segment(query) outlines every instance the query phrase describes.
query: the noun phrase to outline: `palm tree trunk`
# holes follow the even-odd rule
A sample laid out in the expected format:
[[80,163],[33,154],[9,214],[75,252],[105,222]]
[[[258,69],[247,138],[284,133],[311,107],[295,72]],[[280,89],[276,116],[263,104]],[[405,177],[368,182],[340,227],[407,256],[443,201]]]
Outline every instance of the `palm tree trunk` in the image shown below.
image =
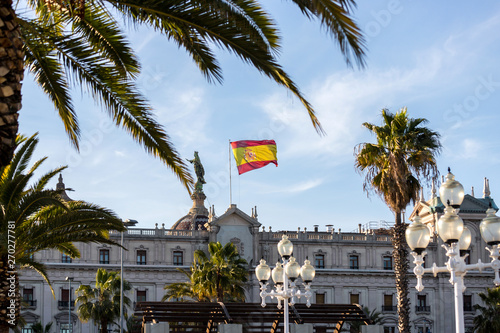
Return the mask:
[[[12,273],[8,266],[8,255],[6,254],[0,258],[0,333],[9,333],[9,328],[13,328],[17,324],[20,317],[20,305],[19,288],[18,273]],[[15,301],[12,306],[11,300]],[[11,288],[13,284],[15,288]],[[14,297],[12,297],[12,293],[14,293]]]
[[18,113],[21,108],[21,91],[24,67],[24,58],[23,43],[18,25],[16,21],[16,16],[12,6],[12,0],[2,0],[0,7],[0,167],[8,165],[12,159],[15,146],[15,141],[18,131]]
[[397,297],[398,329],[400,333],[410,333],[410,324],[409,317],[410,307],[408,283],[408,272],[409,266],[407,246],[405,236],[406,224],[402,223],[401,214],[400,212],[396,214],[396,223],[393,229],[392,241],[396,283]]
[[107,318],[103,318],[102,320],[101,318],[101,333],[108,333],[108,322]]

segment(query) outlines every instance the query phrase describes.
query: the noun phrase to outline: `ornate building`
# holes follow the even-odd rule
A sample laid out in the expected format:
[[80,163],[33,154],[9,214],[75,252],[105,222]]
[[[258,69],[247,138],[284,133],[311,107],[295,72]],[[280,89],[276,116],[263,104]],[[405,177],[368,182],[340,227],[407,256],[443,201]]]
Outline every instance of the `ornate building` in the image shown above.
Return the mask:
[[[223,243],[232,242],[238,247],[240,255],[248,261],[250,273],[247,296],[248,302],[260,302],[258,283],[252,271],[262,256],[271,265],[279,260],[276,245],[285,231],[273,231],[271,226],[264,228],[265,217],[258,219],[256,207],[248,214],[240,210],[236,205],[231,205],[222,215],[217,216],[213,207],[207,210],[204,205],[205,196],[201,190],[192,194],[193,206],[188,213],[169,228],[163,224],[152,229],[130,227],[124,234],[124,247],[129,251],[123,251],[124,278],[132,283],[133,288],[127,296],[135,302],[146,301],[160,301],[164,294],[164,285],[184,281],[185,277],[177,268],[188,269],[192,261],[194,251],[199,249],[206,250],[208,242],[217,241]],[[316,266],[316,277],[312,284],[314,303],[356,303],[381,312],[384,319],[384,332],[396,332],[397,315],[392,250],[388,228],[361,227],[355,232],[341,232],[332,227],[336,222],[332,219],[324,228],[316,225],[285,232],[294,244],[294,255],[300,263],[307,258]],[[92,244],[77,244],[82,258],[73,259],[57,251],[43,251],[35,255],[35,259],[45,264],[54,292],[54,296],[48,285],[34,270],[21,270],[20,286],[24,302],[22,314],[28,324],[23,332],[30,333],[30,324],[40,320],[43,324],[53,321],[56,333],[69,333],[68,321],[73,324],[73,333],[99,332],[94,323],[81,323],[77,318],[73,303],[74,291],[80,284],[93,284],[96,272],[99,267],[118,271],[120,267],[120,248],[106,245]],[[425,289],[419,293],[415,290],[416,279],[412,278],[410,284],[411,320],[413,332],[421,333],[436,332],[453,332],[454,322],[453,291],[448,275],[440,273],[436,278],[428,275],[424,279]],[[490,203],[496,208],[486,183],[483,198],[477,198],[472,195],[466,195],[460,214],[473,234],[470,257],[475,263],[478,259],[489,262],[488,254],[483,250],[485,245],[479,234],[478,225]],[[474,314],[473,305],[479,302],[478,293],[492,286],[493,271],[467,273],[464,305],[466,326],[470,328]],[[434,193],[428,201],[422,198],[415,206],[411,216],[419,214],[432,230],[442,211],[442,204]],[[434,238],[428,248],[427,261],[443,265],[446,259],[439,240]],[[120,242],[120,233],[112,233],[111,237]],[[65,189],[61,177],[57,188]],[[68,278],[72,278],[70,291]],[[316,328],[317,333],[326,331]]]

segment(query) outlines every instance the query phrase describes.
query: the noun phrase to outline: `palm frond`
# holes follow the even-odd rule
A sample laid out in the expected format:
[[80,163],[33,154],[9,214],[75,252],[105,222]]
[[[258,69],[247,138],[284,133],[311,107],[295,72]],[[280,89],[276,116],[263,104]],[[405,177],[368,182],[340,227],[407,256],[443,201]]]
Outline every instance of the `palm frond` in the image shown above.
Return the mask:
[[353,59],[360,68],[365,67],[365,58],[366,42],[360,29],[352,17],[350,11],[357,6],[354,0],[343,0],[339,1],[325,0],[290,0],[299,7],[302,13],[309,18],[318,18],[323,26],[325,27],[339,45],[341,51],[348,66],[352,66]]
[[53,26],[43,26],[40,21],[34,20],[20,20],[25,46],[25,61],[27,66],[38,84],[51,101],[58,112],[63,124],[72,144],[78,149],[78,144],[80,133],[77,117],[70,95],[70,88],[65,71],[60,62],[58,54],[54,52],[52,44],[56,40],[64,40],[64,36],[57,33]]

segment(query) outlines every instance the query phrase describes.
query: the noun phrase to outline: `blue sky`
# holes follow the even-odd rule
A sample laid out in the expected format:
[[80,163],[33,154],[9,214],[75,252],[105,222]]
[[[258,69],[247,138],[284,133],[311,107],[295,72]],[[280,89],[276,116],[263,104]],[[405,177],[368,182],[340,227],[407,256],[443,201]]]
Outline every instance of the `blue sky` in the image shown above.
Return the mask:
[[[257,206],[260,223],[277,231],[333,224],[335,228],[350,231],[370,221],[393,220],[393,215],[377,196],[368,198],[362,187],[363,179],[354,169],[353,149],[357,144],[375,140],[361,124],[366,121],[379,124],[381,108],[395,112],[406,105],[411,118],[423,117],[429,120],[427,126],[442,134],[443,151],[438,158],[439,172],[445,175],[448,165],[469,194],[473,185],[477,196],[482,196],[483,178],[488,176],[493,199],[500,191],[500,156],[498,152],[500,116],[500,67],[498,63],[500,51],[500,2],[489,0],[478,3],[469,2],[401,1],[359,1],[355,16],[368,41],[367,69],[361,70],[347,68],[337,46],[317,22],[310,22],[288,1],[267,1],[265,5],[273,14],[282,31],[283,47],[279,60],[314,106],[327,135],[322,137],[316,133],[299,101],[285,90],[227,52],[217,52],[224,72],[224,85],[208,84],[187,55],[163,37],[145,29],[130,32],[131,41],[144,66],[138,83],[182,156],[192,159],[194,150],[198,151],[205,169],[207,206],[214,205],[219,216],[229,207],[229,140],[275,139],[278,147],[278,168],[273,165],[238,176],[232,159],[232,202],[249,214],[252,207]],[[67,187],[74,189],[69,197],[93,202],[112,209],[123,219],[137,219],[140,227],[149,228],[158,223],[169,227],[187,212],[192,204],[188,194],[175,177],[161,162],[150,156],[123,131],[114,127],[99,106],[78,91],[74,95],[82,130],[81,150],[79,154],[73,149],[53,108],[27,74],[25,81],[23,107],[20,117],[20,131],[25,134],[40,133],[39,155],[49,156],[45,168],[69,165],[63,176]],[[425,198],[429,197],[430,189],[425,189]]]

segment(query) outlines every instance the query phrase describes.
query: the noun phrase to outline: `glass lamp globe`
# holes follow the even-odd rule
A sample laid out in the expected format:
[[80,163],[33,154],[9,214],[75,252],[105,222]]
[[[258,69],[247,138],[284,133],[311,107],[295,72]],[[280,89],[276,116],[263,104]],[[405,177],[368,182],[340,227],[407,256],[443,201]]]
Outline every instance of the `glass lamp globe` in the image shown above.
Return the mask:
[[276,265],[276,267],[272,270],[271,275],[274,282],[274,283],[278,285],[283,284],[283,268],[281,263],[277,262]]
[[464,227],[463,220],[457,215],[455,210],[451,207],[445,207],[445,214],[440,217],[437,223],[437,229],[439,236],[446,244],[450,245],[453,243],[458,242],[463,232]]
[[490,246],[500,244],[500,217],[495,215],[495,211],[491,206],[486,212],[487,216],[484,218],[480,224],[480,229],[481,235],[484,241]]
[[468,250],[469,247],[471,242],[471,231],[466,227],[464,227],[463,232],[458,242],[458,244],[459,250],[463,251]]
[[255,274],[259,282],[266,283],[269,279],[271,274],[271,270],[269,266],[267,265],[265,260],[261,258],[260,263],[255,270]]
[[301,277],[305,284],[306,283],[311,283],[315,276],[315,268],[311,265],[309,260],[307,259],[306,259],[303,266],[301,267],[300,272]]
[[450,206],[456,209],[458,209],[463,201],[464,197],[464,191],[463,187],[460,182],[455,180],[455,176],[450,172],[450,169],[448,169],[448,173],[446,176],[446,181],[440,186],[439,193],[441,201],[445,206]]
[[284,235],[283,234],[282,239],[278,244],[277,246],[279,254],[286,260],[290,257],[293,252],[293,245],[286,235]]
[[421,254],[425,250],[428,245],[430,241],[430,230],[426,225],[421,222],[420,216],[415,216],[413,224],[412,222],[406,231],[406,239],[408,244],[410,248],[418,254]]
[[289,261],[285,266],[285,272],[292,282],[296,280],[299,277],[301,268],[299,264],[297,263],[295,258],[291,256]]

